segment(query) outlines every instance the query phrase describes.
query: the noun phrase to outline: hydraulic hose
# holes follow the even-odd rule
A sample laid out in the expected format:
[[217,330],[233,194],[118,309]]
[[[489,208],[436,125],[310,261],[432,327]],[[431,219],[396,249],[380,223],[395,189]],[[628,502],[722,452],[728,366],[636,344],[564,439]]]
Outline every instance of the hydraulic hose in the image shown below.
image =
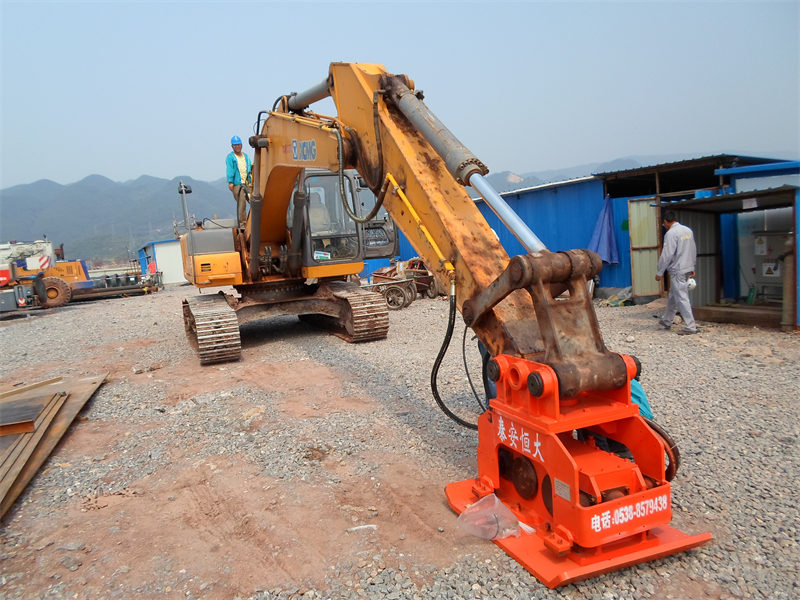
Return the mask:
[[[469,327],[465,326],[462,338],[462,360],[469,385],[476,400],[482,411],[485,411],[489,408],[483,402],[477,392],[473,383],[467,362],[466,355],[466,337]],[[482,377],[485,371],[488,354],[482,356]],[[488,392],[485,397],[488,398]]]
[[454,285],[451,281],[451,286],[449,300],[449,308],[448,323],[445,337],[435,361],[431,373],[431,388],[435,401],[444,414],[463,427],[473,430],[477,430],[478,426],[459,417],[448,408],[441,398],[438,390],[437,379],[439,369],[449,346],[454,328],[456,308],[456,298]]
[[680,453],[677,445],[667,431],[650,419],[643,417],[648,426],[663,440],[666,454],[669,459],[669,463],[666,468],[665,474],[665,478],[668,482],[673,480],[680,466]]
[[[389,180],[385,179],[378,195],[376,203],[370,213],[364,217],[358,217],[355,213],[355,204],[352,209],[347,202],[347,196],[344,181],[344,162],[343,141],[341,133],[338,128],[332,128],[337,138],[338,160],[338,178],[340,195],[342,200],[343,207],[350,218],[357,223],[364,223],[369,221],[376,216],[382,205],[389,187]],[[355,196],[352,201],[355,203]]]

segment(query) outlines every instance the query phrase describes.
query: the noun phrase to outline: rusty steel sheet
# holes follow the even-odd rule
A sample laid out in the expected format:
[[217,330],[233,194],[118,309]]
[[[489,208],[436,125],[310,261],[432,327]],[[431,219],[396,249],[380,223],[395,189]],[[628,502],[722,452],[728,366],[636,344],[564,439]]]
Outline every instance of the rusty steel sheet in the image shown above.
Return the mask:
[[15,436],[7,436],[3,438],[4,446],[0,468],[0,499],[4,496],[25,464],[27,458],[33,450],[66,400],[67,394],[62,391],[51,395],[40,416],[35,423],[34,430],[31,434],[19,434]]
[[0,393],[1,398],[13,398],[17,392],[22,398],[31,393],[51,395],[51,400],[39,416],[40,420],[33,433],[24,433],[13,436],[4,436],[0,439],[9,441],[5,451],[2,469],[3,476],[0,485],[0,519],[4,516],[47,459],[85,404],[105,381],[108,373],[99,376],[65,379],[59,378],[27,386],[18,390],[10,390]]
[[35,422],[51,398],[47,394],[33,397],[23,398],[8,398],[0,399],[0,436],[31,432],[35,431]]

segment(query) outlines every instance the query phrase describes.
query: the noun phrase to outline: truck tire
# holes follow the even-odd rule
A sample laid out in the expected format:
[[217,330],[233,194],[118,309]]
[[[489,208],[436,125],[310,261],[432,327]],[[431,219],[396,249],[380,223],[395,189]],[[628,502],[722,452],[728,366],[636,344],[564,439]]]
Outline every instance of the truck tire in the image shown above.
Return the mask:
[[43,282],[45,289],[45,297],[39,299],[42,306],[46,308],[60,307],[68,303],[71,298],[71,290],[69,286],[63,279],[56,277],[44,277]]

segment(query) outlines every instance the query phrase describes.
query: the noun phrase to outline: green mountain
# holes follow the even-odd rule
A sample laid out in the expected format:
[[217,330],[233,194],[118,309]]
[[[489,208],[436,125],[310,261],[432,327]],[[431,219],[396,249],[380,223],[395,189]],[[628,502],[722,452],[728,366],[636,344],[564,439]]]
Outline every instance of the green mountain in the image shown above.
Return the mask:
[[[210,182],[197,181],[189,177],[178,177],[168,180],[144,175],[132,181],[116,182],[99,175],[91,175],[75,183],[62,185],[46,179],[0,190],[0,241],[50,239],[56,244],[64,243],[66,257],[95,262],[124,262],[136,256],[138,249],[148,242],[175,238],[174,222],[183,222],[183,213],[178,188],[180,180],[192,187],[193,193],[186,196],[190,215],[198,220],[212,217],[235,218],[235,205],[224,178]],[[560,180],[601,171],[638,166],[636,160],[630,158],[604,163],[596,163],[566,169],[525,173],[520,175],[507,171],[488,174],[487,180],[499,193],[536,186],[548,181]],[[477,197],[477,193],[468,187],[471,196]]]
[[133,181],[116,182],[99,175],[92,175],[66,186],[47,180],[0,190],[0,241],[50,239],[57,245],[63,242],[66,257],[97,262],[123,262],[136,255],[137,250],[147,242],[174,238],[174,221],[184,222],[178,187],[181,180],[192,188],[193,193],[186,196],[190,215],[199,219],[207,217],[235,218],[235,204],[224,179],[211,182],[196,181],[189,177],[177,177],[171,180],[142,176]]

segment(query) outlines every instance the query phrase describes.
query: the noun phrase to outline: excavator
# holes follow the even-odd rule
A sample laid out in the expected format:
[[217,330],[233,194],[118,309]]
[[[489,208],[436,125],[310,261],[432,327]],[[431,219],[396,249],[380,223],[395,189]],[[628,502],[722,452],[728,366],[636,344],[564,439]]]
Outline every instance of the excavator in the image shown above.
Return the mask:
[[[427,107],[410,77],[391,74],[380,64],[333,62],[325,79],[308,90],[279,97],[271,110],[259,114],[255,135],[248,140],[255,153],[253,191],[246,227],[218,234],[221,251],[213,261],[194,253],[195,266],[209,281],[232,283],[245,300],[221,299],[235,314],[238,302],[251,303],[251,293],[286,295],[322,289],[329,276],[347,274],[349,267],[315,261],[335,239],[313,234],[314,185],[306,185],[308,169],[323,169],[339,186],[338,202],[354,224],[375,216],[357,212],[357,202],[348,189],[347,169],[355,169],[377,199],[370,213],[385,209],[433,273],[439,290],[449,290],[449,325],[431,376],[434,400],[452,420],[478,431],[477,476],[445,486],[449,506],[458,513],[492,493],[524,524],[521,535],[493,541],[550,588],[690,549],[711,540],[710,533],[687,534],[671,526],[671,482],[676,472],[677,449],[664,430],[642,417],[631,399],[631,382],[642,368],[637,358],[606,349],[587,284],[602,268],[601,258],[589,250],[550,251],[486,181],[487,167],[458,140]],[[457,310],[491,355],[486,371],[497,391],[475,424],[452,412],[439,395],[435,377],[453,328]],[[527,253],[510,258],[466,190],[471,185],[522,244]],[[324,294],[353,303],[345,282],[331,282]],[[338,114],[329,117],[312,111],[310,105],[331,96]],[[601,449],[596,439],[603,437],[626,447],[627,458]],[[188,330],[201,327],[196,305],[186,304]],[[280,282],[274,290],[269,283],[275,273]],[[337,318],[347,320],[346,309]]]
[[[394,225],[384,209],[379,209],[367,219],[351,219],[344,207],[360,214],[375,207],[375,197],[359,175],[351,170],[340,176],[324,169],[301,169],[295,170],[291,190],[283,197],[253,195],[250,213],[243,227],[227,227],[224,221],[207,219],[192,226],[180,238],[185,278],[199,288],[232,285],[238,294],[224,293],[197,296],[183,301],[184,323],[190,342],[199,354],[201,364],[238,360],[241,355],[240,326],[246,322],[281,315],[295,315],[323,326],[350,342],[361,342],[386,338],[389,325],[387,303],[381,294],[360,287],[355,276],[364,269],[364,259],[392,257],[397,249]],[[179,188],[188,224],[185,196],[192,189],[181,182]],[[314,152],[304,145],[298,152]]]

